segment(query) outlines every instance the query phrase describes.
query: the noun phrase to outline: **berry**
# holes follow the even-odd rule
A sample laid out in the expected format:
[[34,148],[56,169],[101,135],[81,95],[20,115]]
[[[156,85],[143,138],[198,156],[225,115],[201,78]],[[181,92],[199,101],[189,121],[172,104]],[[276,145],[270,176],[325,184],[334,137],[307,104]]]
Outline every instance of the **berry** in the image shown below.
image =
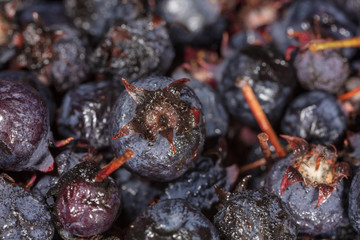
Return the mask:
[[54,232],[54,228],[52,223],[50,214],[45,205],[36,200],[31,194],[21,187],[17,186],[2,174],[0,178],[0,238],[10,240],[28,239],[39,240],[49,240],[53,239]]
[[346,118],[336,101],[335,97],[328,93],[320,91],[310,91],[297,96],[289,105],[281,122],[281,132],[288,135],[300,137],[311,143],[316,144],[320,143],[327,144],[337,144],[341,142],[346,130]]
[[213,187],[215,185],[228,190],[230,186],[229,185],[226,178],[226,170],[217,163],[214,163],[210,157],[201,156],[196,161],[195,165],[186,172],[180,178],[168,183],[167,187],[164,189],[163,193],[160,197],[161,200],[181,198],[186,200],[194,207],[207,215],[213,211],[214,206],[219,202]]
[[164,22],[159,22],[148,18],[144,18],[125,24],[121,24],[113,25],[107,32],[90,57],[91,64],[96,71],[94,73],[109,75],[115,80],[119,81],[125,77],[130,83],[140,78],[156,74],[164,74],[170,66],[174,57],[174,53]]
[[277,161],[272,167],[268,173],[265,183],[265,189],[270,192],[272,192],[281,198],[284,203],[288,204],[292,216],[298,228],[299,233],[305,233],[313,235],[317,235],[335,230],[338,227],[345,216],[345,211],[343,207],[342,197],[344,188],[342,183],[340,183],[327,200],[317,208],[315,208],[318,202],[319,195],[318,190],[309,185],[307,187],[303,182],[294,184],[287,187],[286,191],[281,196],[280,186],[286,172],[291,163],[293,157],[292,153],[286,157]]
[[149,238],[150,239],[165,239],[163,240],[172,239],[191,239],[198,240],[202,239],[215,240],[219,239],[216,229],[210,221],[200,212],[194,208],[183,199],[173,199],[171,200],[163,200],[154,205],[150,206],[137,216],[135,220],[129,226],[126,233],[125,240],[141,240]]
[[43,100],[37,91],[31,87],[19,82],[0,80],[0,117],[1,121],[0,138],[0,164],[2,169],[16,171],[33,170],[37,170],[45,172],[52,170],[54,161],[52,156],[49,151],[48,144],[51,135],[50,131],[48,110]]
[[126,90],[120,96],[114,105],[110,123],[111,131],[114,135],[112,143],[112,147],[116,155],[120,155],[126,148],[134,149],[135,157],[126,162],[124,166],[129,170],[143,177],[159,181],[169,181],[180,177],[193,163],[202,150],[205,136],[205,128],[201,111],[201,104],[193,91],[185,85],[188,79],[181,79],[174,81],[173,79],[164,77],[149,77],[136,81],[133,86],[123,79]]
[[60,111],[58,115],[58,119],[57,123],[59,134],[65,138],[72,137],[88,144],[96,148],[110,147],[110,135],[108,125],[110,119],[110,115],[113,104],[123,90],[125,89],[120,83],[108,81],[103,81],[101,82],[92,82],[83,84],[70,90],[64,95]]
[[56,186],[49,191],[48,195],[55,199],[52,208],[53,219],[60,234],[67,239],[75,236],[86,237],[102,233],[109,229],[117,216],[120,208],[120,194],[117,186],[112,178],[107,178],[100,182],[94,180],[100,170],[98,164],[92,161],[84,161],[71,169],[61,177]]
[[244,239],[296,239],[297,229],[293,221],[289,210],[286,204],[283,203],[279,197],[262,189],[256,190],[243,190],[233,193],[229,193],[218,189],[219,197],[223,205],[214,218],[214,222],[219,231],[224,238],[229,240]]
[[360,171],[357,171],[355,175],[352,180],[349,195],[349,208],[348,213],[350,221],[354,229],[358,232],[360,232],[360,190],[359,186],[360,182],[359,177],[360,179]]
[[283,110],[292,93],[295,84],[294,79],[294,73],[292,67],[284,59],[271,49],[259,46],[249,46],[240,51],[234,56],[227,60],[222,74],[222,78],[218,85],[220,92],[225,100],[224,101],[230,114],[242,122],[254,126],[258,125],[248,105],[245,101],[243,94],[240,90],[238,84],[239,79],[248,79],[248,83],[253,89],[258,100],[263,110],[266,114],[272,124],[276,124],[280,119]]

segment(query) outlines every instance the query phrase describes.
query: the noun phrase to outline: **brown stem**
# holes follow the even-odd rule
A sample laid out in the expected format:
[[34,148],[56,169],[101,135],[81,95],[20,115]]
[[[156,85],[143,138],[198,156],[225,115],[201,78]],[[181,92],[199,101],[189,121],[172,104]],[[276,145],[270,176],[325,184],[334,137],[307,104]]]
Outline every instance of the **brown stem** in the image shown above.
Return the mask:
[[348,38],[349,39],[331,41],[319,42],[313,41],[315,42],[310,42],[308,46],[308,49],[313,52],[321,50],[330,49],[344,48],[355,47],[360,47],[360,36],[356,36],[358,37]]
[[116,158],[106,165],[96,174],[95,179],[96,182],[101,182],[112,173],[130,159],[134,156],[134,152],[132,150],[128,149],[126,149],[124,153],[124,154],[117,158]]
[[248,84],[247,79],[238,78],[236,81],[237,86],[240,88],[246,100],[249,105],[251,110],[261,129],[264,132],[268,135],[271,143],[275,148],[276,154],[277,152],[278,157],[285,157],[286,153],[281,144],[266,115],[261,107],[261,106],[256,97],[250,85]]
[[341,95],[336,99],[342,101],[343,101],[351,98],[357,94],[360,93],[360,86],[352,90]]

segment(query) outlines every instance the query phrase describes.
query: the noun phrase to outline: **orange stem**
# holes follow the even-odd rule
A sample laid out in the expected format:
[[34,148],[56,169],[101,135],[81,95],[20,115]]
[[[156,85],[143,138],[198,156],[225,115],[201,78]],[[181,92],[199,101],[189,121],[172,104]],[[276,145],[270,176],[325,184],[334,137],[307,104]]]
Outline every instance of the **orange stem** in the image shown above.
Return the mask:
[[127,161],[133,157],[134,156],[134,152],[132,150],[128,149],[126,149],[124,153],[124,154],[117,158],[116,158],[106,165],[96,174],[95,179],[96,182],[101,182],[107,177],[121,166]]
[[313,52],[321,50],[330,49],[343,48],[356,47],[360,47],[360,36],[356,36],[358,37],[349,38],[349,39],[331,41],[319,42],[313,41],[315,42],[310,42],[308,46],[308,49]]
[[55,145],[57,147],[61,147],[65,146],[70,143],[70,142],[74,140],[74,139],[73,137],[69,137],[69,138],[61,140],[56,142]]
[[352,98],[353,96],[360,92],[360,86],[350,91],[345,93],[345,94],[340,95],[340,96],[336,99],[341,101],[346,100]]
[[25,188],[26,189],[28,190],[33,184],[35,181],[37,177],[37,174],[34,172],[31,178],[26,185]]
[[259,140],[260,146],[264,155],[264,156],[266,159],[270,159],[271,157],[271,152],[268,145],[269,136],[265,133],[263,132],[257,135],[257,136]]
[[237,85],[241,90],[244,95],[245,98],[248,103],[253,114],[258,123],[261,130],[267,134],[271,143],[274,147],[278,157],[285,157],[286,153],[281,144],[267,117],[263,110],[254,93],[251,87],[248,83],[246,79],[237,78]]

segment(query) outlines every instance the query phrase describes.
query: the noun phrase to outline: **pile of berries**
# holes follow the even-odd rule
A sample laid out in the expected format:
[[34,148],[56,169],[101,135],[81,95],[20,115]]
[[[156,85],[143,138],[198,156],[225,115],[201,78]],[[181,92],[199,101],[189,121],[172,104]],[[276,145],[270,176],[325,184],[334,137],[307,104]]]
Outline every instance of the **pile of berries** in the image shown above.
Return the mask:
[[332,239],[351,240],[360,238],[360,92],[360,0],[226,0],[30,0],[0,0],[0,239],[68,240],[73,239],[114,240],[173,239],[190,240],[288,239]]

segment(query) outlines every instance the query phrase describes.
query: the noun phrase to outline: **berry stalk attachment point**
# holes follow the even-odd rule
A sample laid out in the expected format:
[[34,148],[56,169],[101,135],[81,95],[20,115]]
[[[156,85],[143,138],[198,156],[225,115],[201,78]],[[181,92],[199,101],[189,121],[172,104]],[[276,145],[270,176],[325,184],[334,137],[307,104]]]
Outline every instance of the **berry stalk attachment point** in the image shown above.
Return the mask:
[[95,179],[96,182],[101,182],[107,177],[121,166],[127,161],[133,157],[134,156],[134,152],[132,150],[128,149],[126,149],[124,153],[124,154],[117,158],[116,158],[106,165],[96,174]]

